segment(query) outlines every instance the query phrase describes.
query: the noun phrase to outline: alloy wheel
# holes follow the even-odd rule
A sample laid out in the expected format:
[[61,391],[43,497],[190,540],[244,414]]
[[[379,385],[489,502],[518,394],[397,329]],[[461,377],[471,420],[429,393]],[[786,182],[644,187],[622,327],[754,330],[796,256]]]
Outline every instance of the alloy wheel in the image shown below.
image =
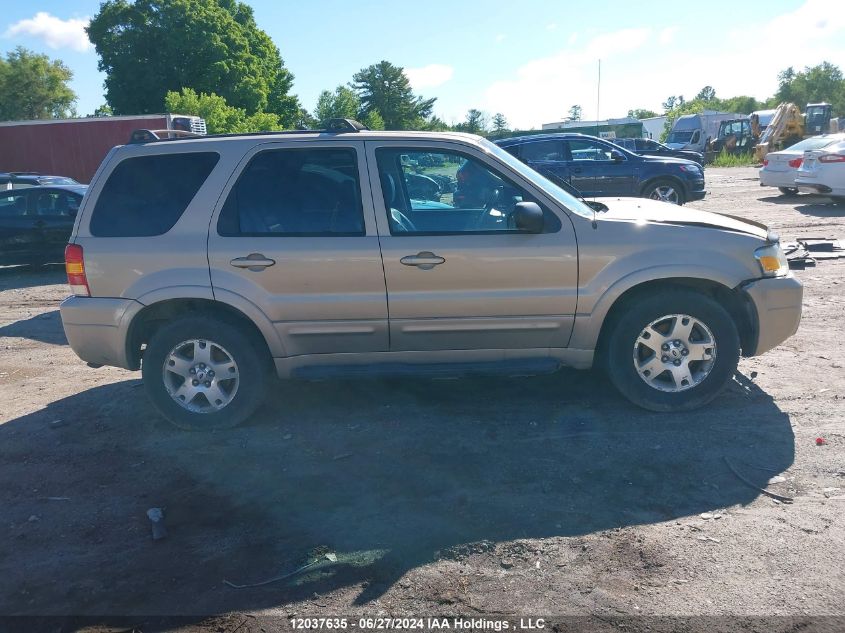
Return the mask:
[[681,314],[669,314],[654,320],[641,331],[634,344],[633,361],[636,372],[644,382],[654,389],[665,392],[678,392],[693,388],[706,379],[715,364],[716,354],[716,341],[711,331],[703,321],[689,315]]

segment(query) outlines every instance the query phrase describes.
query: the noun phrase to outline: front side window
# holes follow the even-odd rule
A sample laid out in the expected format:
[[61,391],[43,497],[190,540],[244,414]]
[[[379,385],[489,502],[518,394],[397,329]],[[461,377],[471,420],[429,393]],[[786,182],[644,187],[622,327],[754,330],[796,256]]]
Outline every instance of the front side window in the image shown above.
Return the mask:
[[[494,232],[519,232],[513,224],[511,215],[517,203],[525,201],[537,202],[532,196],[480,161],[457,152],[432,152],[383,148],[376,151],[381,187],[392,235],[481,233]],[[545,232],[554,232],[560,229],[560,222],[554,214],[544,209],[546,220]]]
[[128,158],[119,163],[109,176],[98,198],[91,217],[90,232],[95,237],[145,237],[163,235],[174,226],[209,175],[220,157],[216,152],[159,154]]
[[568,141],[570,149],[571,155],[573,161],[582,161],[586,160],[599,161],[611,160],[611,148],[603,144],[591,140],[583,139]]
[[218,233],[223,236],[358,236],[365,234],[356,152],[350,148],[320,148],[316,149],[283,149],[262,151],[254,156],[246,166],[229,194],[218,221]]

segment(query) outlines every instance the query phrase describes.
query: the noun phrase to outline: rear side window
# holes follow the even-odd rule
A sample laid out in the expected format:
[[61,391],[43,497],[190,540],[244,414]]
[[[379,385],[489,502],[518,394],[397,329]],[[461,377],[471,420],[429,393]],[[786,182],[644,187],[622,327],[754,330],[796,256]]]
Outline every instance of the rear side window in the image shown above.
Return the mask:
[[244,169],[230,193],[218,219],[218,233],[223,236],[359,236],[365,234],[356,153],[352,148],[322,149],[289,149],[269,150],[256,154]]
[[219,154],[212,152],[151,155],[124,159],[110,174],[95,205],[90,224],[90,234],[100,237],[142,237],[162,235],[174,226],[209,175],[219,159]]

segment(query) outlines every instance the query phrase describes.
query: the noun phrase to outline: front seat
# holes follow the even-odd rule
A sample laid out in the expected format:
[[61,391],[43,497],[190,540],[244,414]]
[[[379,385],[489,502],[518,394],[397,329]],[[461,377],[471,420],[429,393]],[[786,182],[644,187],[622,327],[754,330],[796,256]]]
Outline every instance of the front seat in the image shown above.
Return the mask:
[[390,207],[390,218],[391,230],[394,232],[408,232],[415,231],[415,227],[408,217],[396,208],[396,203],[397,188],[392,174],[386,173],[382,173],[380,178],[386,206]]

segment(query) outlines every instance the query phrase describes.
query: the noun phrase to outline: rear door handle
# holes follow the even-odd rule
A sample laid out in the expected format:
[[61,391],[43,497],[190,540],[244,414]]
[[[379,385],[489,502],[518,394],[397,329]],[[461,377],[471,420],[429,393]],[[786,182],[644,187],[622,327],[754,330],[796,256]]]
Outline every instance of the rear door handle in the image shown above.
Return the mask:
[[276,262],[272,259],[266,257],[262,254],[258,253],[252,253],[245,257],[235,258],[230,261],[231,265],[238,268],[245,268],[255,272],[260,271],[267,267],[273,266]]
[[409,255],[401,258],[400,263],[407,266],[414,266],[427,271],[437,265],[444,263],[445,259],[428,251],[424,251],[414,255]]

